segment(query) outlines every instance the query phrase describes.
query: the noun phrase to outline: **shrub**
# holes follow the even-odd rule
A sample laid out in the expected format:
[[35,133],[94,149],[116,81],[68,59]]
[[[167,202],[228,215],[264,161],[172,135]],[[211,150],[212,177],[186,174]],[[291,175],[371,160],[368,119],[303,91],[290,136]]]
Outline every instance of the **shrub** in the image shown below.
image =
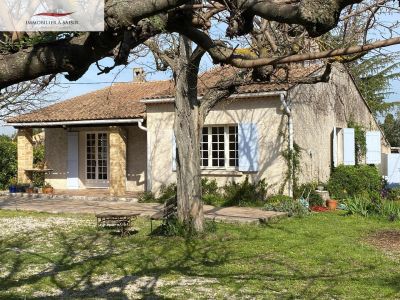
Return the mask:
[[394,188],[388,189],[387,194],[386,196],[388,200],[396,201],[400,200],[400,188],[398,187]]
[[172,236],[183,237],[187,239],[198,238],[202,236],[207,233],[213,233],[217,231],[217,226],[215,221],[205,220],[204,227],[204,232],[199,232],[195,231],[193,226],[180,222],[176,216],[172,216],[164,222],[164,223],[154,230],[152,234],[157,235],[168,236]]
[[271,203],[267,203],[264,207],[265,210],[275,211],[282,212],[287,212],[289,217],[290,216],[303,217],[309,213],[308,209],[299,202],[290,197],[285,196],[279,198],[280,202]]
[[396,202],[389,200],[382,202],[381,211],[381,215],[387,218],[388,220],[393,221],[400,220],[400,204]]
[[381,217],[385,218],[391,221],[400,220],[400,203],[394,201],[388,200],[371,200],[368,195],[363,195],[350,198],[346,199],[344,202],[347,208],[349,214],[356,214],[360,215],[364,217],[372,216]]
[[202,194],[205,195],[214,195],[219,194],[219,189],[217,183],[215,179],[210,180],[207,178],[202,178],[201,180],[202,190]]
[[11,179],[15,177],[17,173],[17,146],[15,142],[13,142],[11,138],[7,136],[0,135],[0,190],[7,189],[10,184]]
[[202,197],[204,204],[219,207],[224,206],[225,202],[225,198],[220,194],[206,194],[202,196]]
[[268,197],[266,201],[268,205],[269,204],[276,204],[287,201],[293,200],[294,199],[290,197],[285,195],[280,194],[276,194],[278,195],[275,195]]
[[224,192],[225,200],[224,206],[264,206],[267,194],[267,185],[264,178],[256,183],[250,183],[247,175],[245,179],[242,183],[237,183],[233,181],[229,183],[223,187]]
[[322,185],[315,182],[311,182],[313,183],[302,184],[299,188],[298,187],[294,193],[295,198],[298,199],[302,196],[305,200],[308,196],[308,199],[310,207],[315,206],[320,206],[324,205],[324,201],[320,195],[316,191],[318,185]]
[[[202,199],[205,204],[219,207],[224,206],[264,206],[267,192],[267,185],[264,179],[256,183],[250,183],[248,178],[246,177],[242,183],[231,182],[221,188],[219,188],[215,179],[211,180],[204,178],[202,180]],[[145,192],[139,195],[138,201],[142,203],[155,202],[163,203],[167,200],[175,196],[176,196],[176,184],[171,184],[167,186],[163,185],[160,190],[160,196],[156,197],[152,192]]]
[[219,207],[224,205],[225,201],[225,199],[223,195],[220,191],[216,181],[215,179],[210,180],[207,178],[202,178],[201,182],[202,186],[202,199],[204,203],[204,204],[211,205]]
[[328,183],[328,190],[331,196],[338,199],[344,199],[353,197],[366,192],[369,196],[376,196],[376,193],[380,193],[382,188],[382,178],[378,170],[375,166],[365,165],[347,166],[341,165],[334,169]]
[[371,202],[367,197],[363,196],[354,196],[356,197],[346,199],[344,202],[347,208],[349,214],[358,214],[362,216],[366,217],[369,215],[371,208]]
[[162,203],[164,203],[171,198],[176,197],[177,191],[177,187],[175,183],[173,183],[169,185],[162,185],[160,189],[160,195],[157,199],[157,202]]
[[148,191],[141,193],[140,193],[138,197],[138,202],[141,203],[152,203],[157,202],[157,200],[155,196],[152,192],[146,192]]
[[171,184],[167,186],[166,185],[162,185],[160,189],[160,193],[159,197],[157,197],[151,192],[145,192],[141,193],[138,197],[138,202],[141,203],[164,203],[171,198],[176,196],[176,184]]

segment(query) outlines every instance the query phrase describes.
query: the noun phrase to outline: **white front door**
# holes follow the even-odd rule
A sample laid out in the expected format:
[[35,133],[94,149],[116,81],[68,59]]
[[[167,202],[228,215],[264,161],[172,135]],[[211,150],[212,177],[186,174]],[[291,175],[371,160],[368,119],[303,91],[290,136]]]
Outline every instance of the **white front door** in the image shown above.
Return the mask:
[[107,188],[109,185],[109,157],[108,134],[105,132],[90,132],[86,134],[86,186],[96,188]]

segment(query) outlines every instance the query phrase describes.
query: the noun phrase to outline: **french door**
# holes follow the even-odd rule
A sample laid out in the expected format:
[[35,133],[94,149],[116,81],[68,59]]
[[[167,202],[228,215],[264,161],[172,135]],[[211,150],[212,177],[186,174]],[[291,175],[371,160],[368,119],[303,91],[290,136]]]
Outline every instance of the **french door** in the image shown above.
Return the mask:
[[86,186],[91,187],[106,188],[109,184],[109,177],[108,173],[109,167],[109,154],[108,135],[106,132],[90,132],[86,134]]

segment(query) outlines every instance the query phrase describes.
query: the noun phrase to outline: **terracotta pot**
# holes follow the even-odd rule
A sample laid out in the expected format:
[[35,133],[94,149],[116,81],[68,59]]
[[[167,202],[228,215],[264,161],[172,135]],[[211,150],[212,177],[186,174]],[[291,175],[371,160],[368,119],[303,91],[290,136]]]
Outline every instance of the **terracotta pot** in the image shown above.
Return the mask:
[[53,187],[43,187],[42,190],[43,193],[46,194],[53,194],[53,190],[54,191]]
[[34,191],[34,189],[29,187],[29,188],[26,189],[26,191],[28,194],[32,194]]
[[326,201],[326,203],[327,207],[331,210],[336,210],[337,206],[337,201],[332,199],[330,199]]

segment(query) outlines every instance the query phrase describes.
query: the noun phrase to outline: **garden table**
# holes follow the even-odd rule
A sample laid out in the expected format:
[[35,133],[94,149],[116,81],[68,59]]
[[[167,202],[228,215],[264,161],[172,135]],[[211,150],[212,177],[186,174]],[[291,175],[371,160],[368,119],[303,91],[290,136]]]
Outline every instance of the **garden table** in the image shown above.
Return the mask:
[[102,212],[95,215],[97,219],[97,227],[108,228],[115,228],[120,231],[122,237],[129,234],[129,230],[132,225],[132,220],[136,219],[140,214],[136,212]]

